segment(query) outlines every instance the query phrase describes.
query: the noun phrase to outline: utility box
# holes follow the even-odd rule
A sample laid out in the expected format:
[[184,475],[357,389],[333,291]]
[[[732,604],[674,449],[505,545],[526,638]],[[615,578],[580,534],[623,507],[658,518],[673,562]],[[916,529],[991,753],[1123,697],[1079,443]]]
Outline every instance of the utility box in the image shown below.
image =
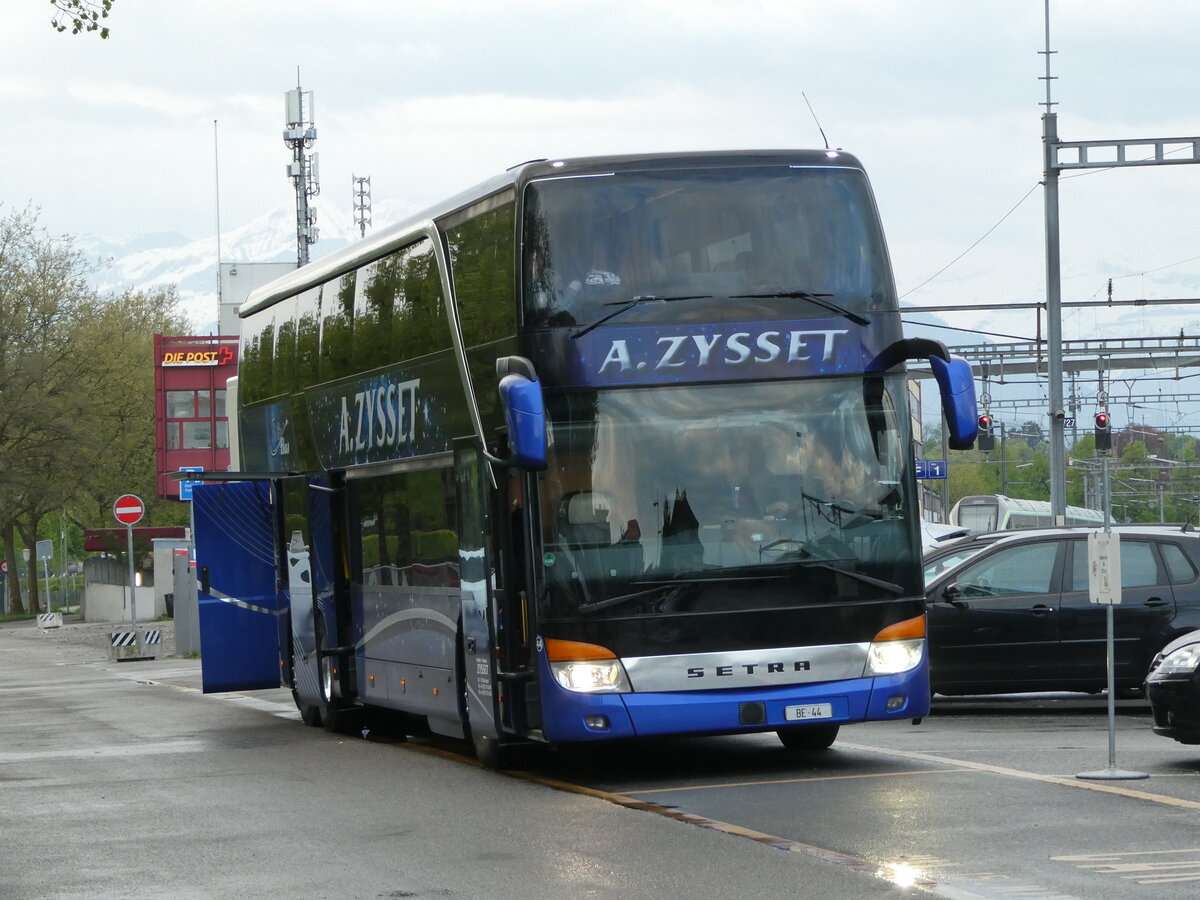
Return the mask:
[[145,629],[141,627],[122,631],[111,632],[111,643],[112,659],[119,661],[126,660],[157,659],[161,657],[162,633],[160,629]]

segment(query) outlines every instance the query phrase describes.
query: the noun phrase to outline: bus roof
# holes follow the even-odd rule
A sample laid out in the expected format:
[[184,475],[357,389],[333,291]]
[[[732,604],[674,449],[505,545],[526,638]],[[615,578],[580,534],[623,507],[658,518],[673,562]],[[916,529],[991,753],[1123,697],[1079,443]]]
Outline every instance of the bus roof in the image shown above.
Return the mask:
[[659,154],[640,154],[533,160],[511,167],[507,171],[411,216],[339,251],[287,274],[253,291],[239,309],[239,317],[245,317],[278,301],[338,276],[410,242],[421,227],[430,221],[437,221],[508,189],[519,189],[531,180],[548,177],[678,168],[692,166],[714,167],[754,165],[782,165],[863,169],[856,156],[840,150],[748,150],[744,151],[702,151]]

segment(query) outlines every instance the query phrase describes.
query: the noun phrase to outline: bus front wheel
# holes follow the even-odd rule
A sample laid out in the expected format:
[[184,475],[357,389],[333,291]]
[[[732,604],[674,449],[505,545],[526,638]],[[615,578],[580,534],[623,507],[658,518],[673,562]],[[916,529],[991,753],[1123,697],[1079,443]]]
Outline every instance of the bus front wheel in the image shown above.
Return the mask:
[[840,725],[809,725],[793,726],[777,729],[776,734],[785,748],[794,751],[819,751],[827,749],[834,743],[839,732]]
[[507,760],[507,756],[500,741],[493,736],[471,735],[472,741],[477,759],[486,769],[497,770],[503,769]]
[[301,719],[304,724],[311,727],[317,727],[321,725],[321,717],[320,710],[316,705],[305,702],[301,697],[297,690],[293,687],[292,692],[293,699],[300,714]]
[[323,619],[318,618],[315,627],[318,658],[318,672],[320,687],[318,706],[319,721],[327,731],[338,733],[344,732],[350,727],[347,721],[347,714],[334,690],[334,679],[338,677],[335,671],[335,658],[327,654],[328,646],[327,632]]

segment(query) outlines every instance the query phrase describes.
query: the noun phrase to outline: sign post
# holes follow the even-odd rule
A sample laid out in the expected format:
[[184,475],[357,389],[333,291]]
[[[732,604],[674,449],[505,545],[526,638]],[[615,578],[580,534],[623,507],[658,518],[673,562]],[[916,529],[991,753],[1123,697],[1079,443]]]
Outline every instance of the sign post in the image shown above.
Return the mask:
[[1120,535],[1111,531],[1111,492],[1109,479],[1108,456],[1102,458],[1105,524],[1103,532],[1089,533],[1087,542],[1089,581],[1089,599],[1091,603],[1104,605],[1106,609],[1107,637],[1106,646],[1107,662],[1108,742],[1108,767],[1103,770],[1076,774],[1076,778],[1096,780],[1135,780],[1149,778],[1148,774],[1118,769],[1116,765],[1115,712],[1115,658],[1114,607],[1121,602],[1122,581],[1121,576]]
[[136,585],[133,536],[132,531],[134,525],[142,519],[145,510],[144,505],[140,498],[132,494],[124,494],[116,500],[113,507],[113,513],[118,522],[126,526],[127,534],[131,618],[131,623],[135,628],[137,623],[136,608]]
[[145,511],[144,503],[136,495],[126,494],[117,499],[113,507],[113,513],[118,522],[126,526],[129,563],[130,602],[132,630],[111,633],[113,658],[118,660],[131,659],[157,659],[161,652],[162,634],[158,629],[145,630],[138,627],[136,607],[136,570],[134,559],[133,525],[142,519]]
[[48,564],[53,557],[53,542],[48,540],[38,540],[35,546],[36,558],[43,563],[43,579],[46,591],[46,611],[37,617],[41,628],[45,629],[61,627],[62,623],[62,613],[52,613],[52,592],[50,582]]

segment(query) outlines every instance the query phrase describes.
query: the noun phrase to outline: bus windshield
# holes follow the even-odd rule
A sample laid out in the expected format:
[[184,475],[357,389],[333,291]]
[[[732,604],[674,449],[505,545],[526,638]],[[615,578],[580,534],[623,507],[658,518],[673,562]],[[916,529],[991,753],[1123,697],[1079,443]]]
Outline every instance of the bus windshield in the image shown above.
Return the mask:
[[541,477],[543,616],[561,617],[728,611],[855,600],[888,600],[922,593],[916,509],[905,461],[906,425],[895,413],[890,397],[904,389],[903,378],[874,376],[782,382],[676,386],[557,395],[552,401],[553,443],[548,469]]
[[526,322],[536,326],[590,326],[617,310],[625,322],[681,315],[667,304],[641,301],[714,300],[730,315],[743,314],[747,303],[759,303],[789,316],[805,304],[821,315],[831,308],[864,324],[870,311],[894,308],[894,286],[868,183],[860,170],[831,167],[758,166],[635,172],[539,180],[526,186],[524,210],[524,309]]

